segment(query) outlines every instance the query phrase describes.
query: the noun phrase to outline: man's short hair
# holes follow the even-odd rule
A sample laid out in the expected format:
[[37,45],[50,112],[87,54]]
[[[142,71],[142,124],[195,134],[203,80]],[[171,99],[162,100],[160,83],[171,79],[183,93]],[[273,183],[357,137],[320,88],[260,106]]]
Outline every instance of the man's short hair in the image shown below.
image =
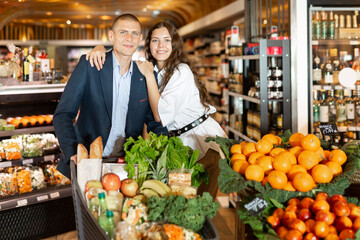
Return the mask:
[[141,24],[139,20],[136,16],[135,16],[131,14],[128,13],[120,15],[119,16],[115,18],[111,27],[112,30],[118,20],[128,20],[138,22],[141,28]]

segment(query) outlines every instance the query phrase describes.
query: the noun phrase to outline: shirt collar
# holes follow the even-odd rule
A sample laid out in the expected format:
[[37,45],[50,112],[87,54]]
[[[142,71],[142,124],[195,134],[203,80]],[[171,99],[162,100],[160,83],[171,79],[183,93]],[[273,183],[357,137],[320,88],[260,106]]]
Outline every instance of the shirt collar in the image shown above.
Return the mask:
[[164,67],[163,69],[159,71],[158,67],[157,66],[156,64],[154,67],[154,71],[159,75],[157,76],[161,75],[161,78],[163,76],[165,72]]
[[[112,52],[113,64],[113,69],[117,69],[117,67],[120,71],[121,74],[121,68],[114,53],[115,52]],[[127,74],[130,74],[130,78],[132,76],[133,70],[133,60],[131,60],[129,69],[128,69],[127,73],[126,72],[124,76],[126,77]]]

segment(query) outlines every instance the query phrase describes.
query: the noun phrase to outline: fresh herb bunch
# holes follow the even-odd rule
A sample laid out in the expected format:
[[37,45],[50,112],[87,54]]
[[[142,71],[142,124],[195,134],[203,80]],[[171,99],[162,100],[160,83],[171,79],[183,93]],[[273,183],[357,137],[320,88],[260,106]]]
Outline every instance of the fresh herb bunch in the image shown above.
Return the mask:
[[149,213],[147,218],[151,221],[162,221],[166,220],[171,223],[196,231],[198,231],[202,228],[205,221],[205,217],[207,216],[211,218],[215,216],[217,211],[219,207],[219,203],[215,202],[209,193],[205,192],[202,196],[198,196],[195,198],[186,200],[185,196],[177,196],[173,195],[169,197],[165,197],[161,198],[157,197],[152,197],[147,200],[147,205]]
[[133,178],[136,174],[134,165],[137,164],[138,172],[137,181],[140,187],[146,179],[156,179],[165,182],[167,182],[169,171],[175,169],[190,169],[192,174],[192,186],[199,187],[203,180],[208,183],[209,179],[208,175],[203,164],[197,163],[196,164],[199,154],[198,150],[193,151],[190,147],[184,146],[182,140],[177,137],[158,136],[150,131],[149,138],[143,139],[140,135],[136,141],[132,137],[128,138],[124,145],[126,166],[125,169],[129,174],[129,178]]

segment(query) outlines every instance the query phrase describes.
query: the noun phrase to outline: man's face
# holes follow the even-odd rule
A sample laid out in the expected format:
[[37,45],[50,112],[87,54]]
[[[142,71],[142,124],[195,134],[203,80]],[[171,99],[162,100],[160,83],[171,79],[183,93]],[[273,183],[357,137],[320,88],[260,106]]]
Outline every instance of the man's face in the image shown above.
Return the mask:
[[118,20],[115,24],[112,30],[109,31],[109,38],[113,43],[114,51],[118,54],[124,56],[132,56],[136,50],[142,38],[141,29],[139,22],[123,19],[125,20]]

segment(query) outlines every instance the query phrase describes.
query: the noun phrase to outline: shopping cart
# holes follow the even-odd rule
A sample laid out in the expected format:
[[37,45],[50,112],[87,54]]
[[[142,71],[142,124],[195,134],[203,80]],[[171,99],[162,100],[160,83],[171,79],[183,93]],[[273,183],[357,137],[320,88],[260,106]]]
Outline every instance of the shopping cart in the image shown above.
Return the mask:
[[[77,235],[79,240],[90,240],[94,239],[99,240],[107,240],[109,239],[96,220],[89,210],[80,190],[77,180],[75,163],[71,160],[70,165],[72,178],[71,182],[72,186],[72,192],[74,205],[76,225]],[[203,228],[198,232],[203,236],[205,240],[218,240],[219,236],[218,232],[211,221],[207,216]]]

